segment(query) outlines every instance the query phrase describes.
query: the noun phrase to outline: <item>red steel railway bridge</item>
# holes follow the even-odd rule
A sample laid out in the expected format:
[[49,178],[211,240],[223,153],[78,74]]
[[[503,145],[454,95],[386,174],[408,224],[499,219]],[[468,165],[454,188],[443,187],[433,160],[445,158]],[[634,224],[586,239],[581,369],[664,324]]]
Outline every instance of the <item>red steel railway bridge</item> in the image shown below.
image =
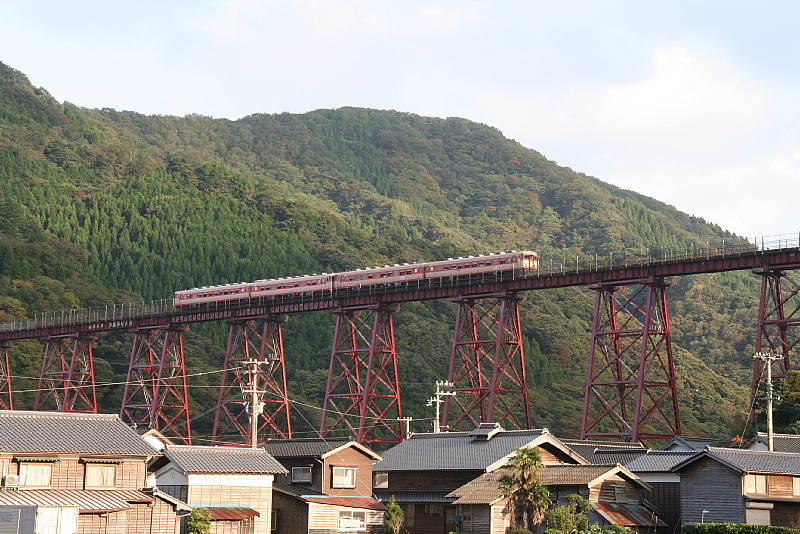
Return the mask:
[[[120,416],[129,423],[156,429],[184,444],[192,441],[183,336],[193,322],[222,321],[229,323],[229,335],[212,438],[214,442],[250,445],[264,435],[292,437],[282,326],[290,314],[328,310],[337,316],[320,435],[348,432],[362,442],[396,442],[403,439],[401,395],[393,316],[403,302],[449,298],[458,304],[447,381],[440,426],[446,430],[491,421],[517,428],[532,427],[519,303],[527,291],[580,285],[594,292],[595,304],[580,438],[610,438],[633,441],[668,438],[682,434],[666,292],[677,276],[747,269],[762,279],[755,352],[780,356],[774,377],[785,377],[800,346],[800,285],[791,272],[800,268],[798,236],[770,243],[705,246],[682,250],[631,250],[602,260],[596,256],[553,261],[540,258],[540,270],[517,274],[486,274],[417,281],[406,287],[361,289],[314,295],[277,297],[269,301],[212,303],[203,308],[186,310],[174,306],[172,299],[42,313],[30,320],[0,323],[0,409],[14,409],[9,350],[15,340],[38,338],[44,341],[43,363],[34,408],[83,413],[98,411],[92,348],[99,332],[123,329],[134,336]],[[765,375],[766,364],[756,359],[752,381],[753,396]],[[266,392],[253,411],[253,391]]]

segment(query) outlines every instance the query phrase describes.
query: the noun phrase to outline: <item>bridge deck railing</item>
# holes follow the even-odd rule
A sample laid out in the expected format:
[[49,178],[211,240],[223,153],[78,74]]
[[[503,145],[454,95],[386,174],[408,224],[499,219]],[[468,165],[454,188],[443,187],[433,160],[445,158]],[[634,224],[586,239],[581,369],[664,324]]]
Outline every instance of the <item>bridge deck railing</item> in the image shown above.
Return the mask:
[[[738,240],[722,240],[716,243],[692,244],[686,247],[658,248],[632,247],[603,256],[597,255],[580,255],[558,258],[540,258],[539,270],[525,272],[524,277],[544,277],[560,274],[590,272],[630,266],[640,266],[649,264],[748,255],[762,251],[782,250],[800,247],[800,234],[760,237],[753,242]],[[44,328],[101,323],[109,325],[108,329],[114,328],[113,324],[142,318],[174,315],[184,312],[174,306],[173,298],[157,300],[114,304],[95,307],[36,313],[32,319],[0,323],[0,332],[35,330]],[[212,311],[221,311],[240,308],[249,304],[222,302],[205,309]],[[450,284],[467,285],[488,281],[485,275],[475,275]],[[355,296],[389,292],[391,288],[371,288],[363,292],[356,292]],[[323,298],[317,294],[306,297],[291,296],[288,300],[295,301]],[[438,285],[447,283],[439,278]]]

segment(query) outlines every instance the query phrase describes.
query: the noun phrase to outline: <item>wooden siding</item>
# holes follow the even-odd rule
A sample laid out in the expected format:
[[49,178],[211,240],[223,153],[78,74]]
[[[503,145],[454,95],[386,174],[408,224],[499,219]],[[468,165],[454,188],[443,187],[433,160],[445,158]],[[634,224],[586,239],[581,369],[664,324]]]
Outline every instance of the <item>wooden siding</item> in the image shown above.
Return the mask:
[[270,528],[272,497],[272,487],[233,486],[211,485],[190,485],[188,489],[188,498],[187,503],[194,507],[199,506],[222,506],[249,507],[259,512],[260,516],[255,518],[254,534],[269,534]]
[[689,465],[681,471],[681,510],[683,523],[700,522],[703,518],[702,510],[708,510],[703,519],[707,522],[723,522],[742,523],[744,519],[742,488],[742,476],[737,472],[710,458],[705,457]]
[[388,489],[395,490],[440,491],[444,490],[451,491],[456,489],[480,476],[484,472],[480,471],[400,471],[396,472],[389,472],[389,482]]
[[[76,458],[68,458],[52,462],[51,488],[69,490],[77,489],[81,490],[85,489],[85,472],[87,464]],[[116,465],[116,490],[139,490],[145,487],[146,471],[146,462],[141,460],[123,462]],[[20,461],[6,462],[7,473],[11,475],[18,475],[20,463],[25,463],[25,459]]]
[[[324,459],[324,471],[323,488],[322,492],[331,495],[372,495],[372,459],[353,447],[348,447]],[[333,487],[333,467],[348,467],[356,469],[356,484],[355,488],[337,488]]]
[[128,514],[124,511],[105,514],[79,514],[77,528],[77,534],[127,534],[128,530],[127,515]]
[[669,526],[662,529],[670,533],[674,532],[680,523],[681,512],[680,499],[681,494],[680,483],[676,482],[649,482],[648,484],[653,488],[652,491],[646,490],[642,490],[642,497],[653,505],[661,514],[659,517]]
[[296,498],[284,494],[276,491],[273,494],[273,506],[277,514],[277,532],[280,534],[308,534],[308,524],[309,508],[308,504]]
[[767,482],[768,491],[769,495],[775,496],[792,497],[793,495],[793,477],[784,475],[768,475]]
[[[304,488],[308,488],[321,493],[323,492],[322,484],[323,476],[323,465],[314,458],[307,457],[305,458],[281,458],[280,463],[288,470],[288,474],[275,474],[275,483],[284,484],[295,484]],[[291,477],[292,467],[311,467],[311,483],[304,483],[292,482]]]
[[133,505],[133,509],[127,511],[127,523],[128,527],[127,534],[152,534],[150,533],[177,534],[180,532],[180,521],[176,514],[172,505],[160,499],[156,498],[156,502],[151,506],[145,503]]
[[350,532],[354,534],[381,534],[383,531],[383,512],[371,510],[365,510],[366,526],[366,530],[339,530],[339,511],[352,511],[352,508],[326,505],[315,503],[308,503],[309,511],[309,515],[308,534],[342,534]]
[[510,527],[510,516],[504,503],[497,503],[491,507],[491,523],[490,534],[505,534]]
[[780,526],[796,528],[800,522],[800,503],[775,503],[773,510],[770,511],[770,520],[772,526]]

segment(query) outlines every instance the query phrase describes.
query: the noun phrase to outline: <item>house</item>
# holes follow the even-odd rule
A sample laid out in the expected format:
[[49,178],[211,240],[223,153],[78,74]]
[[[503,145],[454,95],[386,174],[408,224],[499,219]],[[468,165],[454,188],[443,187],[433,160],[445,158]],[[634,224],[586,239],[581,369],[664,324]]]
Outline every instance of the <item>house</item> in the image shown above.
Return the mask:
[[276,474],[287,473],[286,469],[264,449],[257,448],[176,445],[166,444],[162,451],[163,455],[151,461],[149,468],[151,472],[150,480],[163,492],[211,515],[212,534],[267,534],[271,531],[273,488],[273,481]]
[[639,442],[618,442],[593,440],[560,439],[561,442],[583,458],[590,464],[603,465],[607,465],[626,464],[635,458],[647,453],[649,449]]
[[651,489],[643,491],[642,497],[659,512],[659,516],[667,525],[667,532],[678,532],[681,519],[681,493],[680,476],[673,470],[677,465],[702,452],[695,450],[656,450],[640,455],[626,463],[625,467],[649,485]]
[[287,472],[276,477],[273,496],[277,530],[282,534],[320,534],[353,532],[382,533],[385,506],[372,496],[373,463],[382,459],[380,455],[353,440],[332,438],[328,439],[284,439],[268,440],[263,447],[287,468]]
[[[773,450],[779,452],[785,452],[800,453],[800,435],[794,434],[773,434]],[[769,451],[769,441],[767,433],[759,432],[748,441],[744,448],[752,450]]]
[[480,476],[504,467],[517,448],[533,447],[539,450],[546,465],[569,464],[587,464],[586,460],[574,452],[544,429],[506,431],[496,423],[484,423],[471,431],[422,434],[415,434],[384,453],[384,459],[375,465],[376,479],[375,495],[384,503],[394,496],[405,512],[405,530],[411,534],[443,534],[460,530],[460,525],[450,519],[458,516],[454,498],[450,493]]
[[192,510],[185,504],[157,490],[145,487],[148,461],[160,454],[115,415],[53,412],[0,411],[0,472],[3,478],[0,493],[0,516],[11,522],[28,523],[32,532],[32,520],[37,523],[38,531],[64,534],[85,533],[145,534],[151,532],[178,534],[180,516]]
[[[582,465],[548,465],[539,471],[539,482],[548,487],[551,493],[551,499],[554,503],[567,504],[567,495],[578,494],[593,504],[593,510],[587,514],[591,522],[601,526],[620,525],[640,530],[652,531],[656,527],[666,527],[665,523],[659,520],[656,512],[647,506],[641,495],[643,490],[650,490],[649,485],[622,466]],[[512,467],[503,467],[483,475],[448,494],[454,501],[456,517],[461,521],[461,531],[476,534],[506,534],[511,523],[507,502],[500,490],[499,480],[502,476],[511,474]]]
[[676,436],[661,448],[661,450],[699,451],[703,450],[717,440],[712,438],[681,436]]
[[726,522],[781,526],[795,526],[800,513],[800,453],[790,453],[708,447],[703,451],[676,465],[672,470],[681,476],[681,513],[683,522]]

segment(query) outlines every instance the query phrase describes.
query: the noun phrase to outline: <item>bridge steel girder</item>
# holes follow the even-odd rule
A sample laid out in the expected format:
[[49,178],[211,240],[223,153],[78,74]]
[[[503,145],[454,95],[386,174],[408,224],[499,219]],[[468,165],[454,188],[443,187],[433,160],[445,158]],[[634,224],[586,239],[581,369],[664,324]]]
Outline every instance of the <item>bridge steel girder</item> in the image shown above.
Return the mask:
[[48,337],[44,339],[46,343],[44,358],[34,407],[35,411],[50,410],[65,412],[98,413],[95,374],[93,358],[93,342],[98,339],[97,333],[75,333],[69,335]]
[[399,373],[394,332],[393,313],[399,309],[399,305],[386,305],[378,304],[336,310],[337,320],[320,431],[322,438],[331,436],[338,430],[348,430],[359,443],[397,443],[403,440],[399,420],[402,416]]
[[532,425],[519,303],[520,299],[514,291],[478,295],[466,295],[455,300],[458,304],[453,344],[449,368],[447,392],[456,394],[445,397],[442,428],[453,431],[463,421],[470,430],[483,422],[509,423],[516,429],[530,429]]
[[158,327],[132,329],[134,341],[120,416],[123,420],[136,426],[142,426],[157,430],[169,438],[179,440],[186,444],[192,444],[191,425],[183,341],[183,333],[189,329],[187,324],[171,324]]
[[[212,443],[220,445],[233,443],[250,446],[258,442],[258,437],[268,434],[284,439],[292,439],[292,434],[282,326],[289,318],[284,315],[268,315],[246,319],[229,321],[230,329],[212,438]],[[253,438],[251,429],[250,392],[254,387],[265,394],[259,400],[263,404],[257,425],[257,435]],[[254,369],[248,369],[248,362],[257,362]]]
[[[787,374],[792,368],[792,358],[796,359],[800,350],[800,281],[784,268],[767,268],[755,273],[762,276],[762,284],[758,318],[758,327],[755,348],[756,354],[769,353],[780,357],[777,361],[777,369],[773,367],[772,378],[786,378]],[[755,358],[751,387],[751,398],[755,399],[758,394],[759,387],[766,376],[768,364],[760,358]],[[751,419],[755,418],[755,403],[751,403]]]
[[0,410],[13,410],[13,393],[11,379],[10,361],[9,356],[10,343],[2,341],[0,341]]
[[[645,279],[621,281],[609,284],[600,283],[589,287],[597,292],[584,403],[581,439],[607,438],[634,442],[652,439],[669,439],[681,434],[681,427],[666,292],[669,283],[662,277],[650,277]],[[633,291],[625,289],[634,285]]]

